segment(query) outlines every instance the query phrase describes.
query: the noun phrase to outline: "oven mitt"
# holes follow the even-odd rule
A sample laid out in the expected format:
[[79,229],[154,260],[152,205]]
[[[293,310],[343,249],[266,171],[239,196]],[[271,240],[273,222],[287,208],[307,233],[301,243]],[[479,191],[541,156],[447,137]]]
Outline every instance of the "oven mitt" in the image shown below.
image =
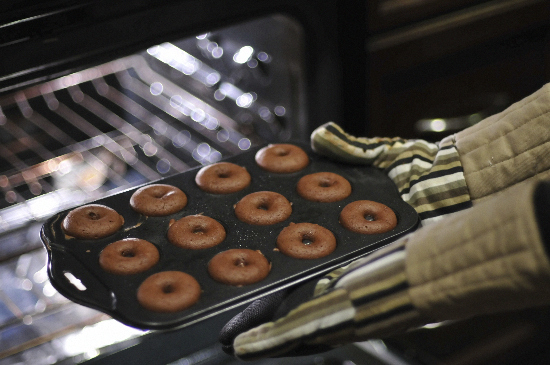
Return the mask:
[[355,137],[348,134],[336,123],[330,122],[317,128],[311,135],[311,144],[314,151],[331,159],[351,164],[366,165],[382,168],[395,183],[402,198],[416,210],[423,223],[428,223],[436,220],[445,215],[470,207],[471,203],[460,159],[453,136],[448,137],[437,143],[432,143],[422,140],[409,140],[398,138],[378,138]]
[[399,138],[371,138],[355,137],[346,133],[337,124],[330,122],[316,129],[311,135],[311,145],[315,152],[341,162],[370,165],[384,169],[396,185],[403,199],[417,210],[424,225],[447,214],[458,211],[526,180],[533,179],[550,178],[550,159],[548,155],[550,140],[550,84],[546,84],[533,94],[512,105],[505,110],[437,143],[431,143],[421,140],[407,140]]
[[[464,318],[473,315],[546,303],[548,294],[543,287],[538,299],[514,300],[513,296],[532,295],[547,278],[547,263],[534,220],[532,193],[538,180],[550,177],[550,86],[546,85],[539,91],[502,112],[436,144],[418,140],[408,141],[397,138],[356,138],[348,135],[333,122],[316,129],[312,136],[312,147],[319,153],[343,162],[373,165],[385,169],[396,184],[404,199],[418,211],[424,223],[429,221],[433,223],[347,267],[338,270],[316,283],[316,297],[298,307],[285,317],[238,336],[233,343],[238,357],[249,358],[287,354],[296,349],[330,345],[380,337],[431,321]],[[244,315],[241,319],[240,330],[253,327],[245,324],[253,317]],[[237,331],[224,339],[230,344]],[[548,195],[543,206],[542,212],[548,209]],[[471,200],[474,204],[473,209],[457,212],[471,205]],[[300,295],[306,301],[309,293]],[[486,299],[489,304],[477,303]],[[436,219],[446,216],[440,223]],[[284,294],[278,300],[284,302]]]
[[506,195],[501,195],[427,226],[352,264],[329,282],[317,296],[293,309],[288,315],[276,321],[263,324],[237,336],[233,344],[236,356],[244,360],[262,357],[284,356],[299,348],[332,347],[352,342],[384,337],[429,323],[469,318],[477,315],[501,312],[550,304],[550,263],[547,250],[550,246],[549,230],[550,183],[530,181],[515,188]]

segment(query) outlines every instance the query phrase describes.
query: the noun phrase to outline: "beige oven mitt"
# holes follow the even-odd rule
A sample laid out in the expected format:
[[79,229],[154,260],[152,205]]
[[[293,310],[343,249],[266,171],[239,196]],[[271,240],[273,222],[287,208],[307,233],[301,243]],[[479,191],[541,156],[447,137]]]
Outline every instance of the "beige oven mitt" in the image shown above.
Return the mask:
[[[345,162],[371,164],[385,169],[397,185],[404,199],[433,223],[344,268],[337,270],[318,282],[314,298],[304,303],[279,320],[261,325],[236,337],[233,345],[236,355],[244,359],[282,355],[300,346],[337,345],[372,338],[378,338],[436,321],[467,318],[477,315],[550,304],[550,266],[546,249],[550,246],[548,227],[550,199],[550,183],[538,182],[550,176],[550,85],[502,112],[438,144],[382,138],[370,139],[350,137],[334,124],[325,125],[312,134],[312,145],[317,152]],[[470,209],[459,211],[471,200],[476,204]],[[433,219],[454,211],[458,212],[437,221]],[[431,181],[419,188],[412,189],[423,181]],[[462,177],[440,179],[459,173]]]
[[[245,359],[269,356],[280,356],[300,346],[330,345],[334,346],[362,340],[383,337],[430,323],[453,319],[463,319],[478,315],[532,307],[550,303],[550,264],[546,250],[550,245],[550,239],[543,240],[536,217],[535,202],[535,190],[544,184],[532,181],[517,187],[513,190],[423,228],[350,265],[331,280],[317,296],[294,309],[286,317],[264,324],[236,337],[233,346],[236,356]],[[545,184],[545,207],[550,206],[550,184]]]

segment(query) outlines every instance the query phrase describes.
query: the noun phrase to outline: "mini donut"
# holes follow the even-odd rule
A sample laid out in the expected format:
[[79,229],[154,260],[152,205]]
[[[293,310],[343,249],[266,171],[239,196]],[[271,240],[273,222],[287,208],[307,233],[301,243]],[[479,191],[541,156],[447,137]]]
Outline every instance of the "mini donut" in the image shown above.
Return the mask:
[[173,244],[182,248],[191,249],[203,249],[215,246],[222,242],[226,236],[226,232],[221,223],[210,217],[201,215],[191,215],[182,218],[170,225],[167,233],[169,241]]
[[113,274],[124,275],[134,274],[145,271],[154,266],[159,260],[159,251],[153,244],[145,240],[136,238],[129,238],[116,241],[105,247],[101,252],[99,258],[99,265],[106,271]]
[[361,200],[359,201],[355,201],[349,204],[341,211],[339,220],[342,226],[351,231],[363,234],[374,234],[383,233],[391,230],[397,226],[397,218],[392,209],[385,205],[377,202],[366,200]]
[[138,213],[148,216],[164,216],[176,213],[182,209],[187,205],[187,197],[185,193],[178,188],[174,186],[163,184],[152,184],[140,188],[133,193],[130,199],[130,205]]
[[311,223],[292,223],[280,232],[277,238],[277,249],[287,256],[300,259],[312,259],[324,257],[332,253],[336,247],[336,239],[331,231],[319,225]]
[[200,189],[206,192],[216,194],[227,194],[239,191],[250,185],[251,181],[251,177],[246,168],[229,162],[220,162],[201,168],[198,172],[195,178],[196,183]]
[[295,145],[289,144],[269,144],[269,145],[259,150],[255,156],[255,160],[258,165],[265,170],[276,173],[290,173],[299,171],[306,167],[309,163],[309,158],[306,152],[301,148]]
[[340,175],[330,172],[319,172],[303,176],[298,182],[296,188],[298,194],[306,200],[318,202],[333,202],[342,200],[348,197],[352,191],[349,181]]
[[235,213],[237,218],[243,222],[253,225],[272,225],[286,220],[292,214],[292,207],[290,202],[282,195],[278,193],[267,191],[262,191],[245,195],[235,206]]
[[194,277],[186,273],[178,271],[164,271],[152,275],[145,279],[139,287],[137,291],[137,300],[146,309],[156,312],[176,312],[181,311],[191,306],[197,302],[201,294],[201,287]]
[[271,265],[261,252],[248,249],[231,249],[217,254],[208,262],[208,272],[213,279],[224,284],[236,286],[247,285],[261,281],[270,273]]
[[97,204],[91,204],[79,207],[69,212],[62,222],[61,227],[64,232],[69,236],[79,239],[99,239],[111,235],[120,229],[124,223],[124,218],[113,209],[103,205]]

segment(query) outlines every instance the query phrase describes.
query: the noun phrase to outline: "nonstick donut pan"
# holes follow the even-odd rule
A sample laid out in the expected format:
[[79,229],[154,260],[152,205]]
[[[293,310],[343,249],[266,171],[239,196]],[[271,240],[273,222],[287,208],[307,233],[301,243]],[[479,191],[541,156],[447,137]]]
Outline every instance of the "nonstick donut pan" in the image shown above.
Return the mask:
[[[124,227],[112,236],[96,240],[82,240],[66,237],[60,226],[68,211],[57,214],[44,223],[41,233],[41,238],[48,251],[48,272],[52,283],[57,290],[72,301],[97,309],[128,325],[144,329],[166,329],[182,327],[210,317],[278,290],[299,284],[304,281],[321,275],[372,251],[415,229],[418,223],[416,211],[401,199],[393,182],[380,170],[369,167],[338,163],[317,155],[305,144],[296,143],[310,155],[310,164],[303,170],[295,173],[281,174],[266,172],[256,165],[254,157],[259,147],[225,160],[246,167],[252,176],[252,184],[242,191],[225,195],[206,194],[198,188],[194,181],[198,168],[155,182],[177,186],[187,194],[188,204],[182,211],[167,217],[145,217],[133,211],[129,204],[130,197],[136,188],[95,201],[118,211],[125,219]],[[194,276],[201,286],[202,294],[198,302],[188,309],[174,313],[157,313],[145,309],[136,300],[137,287],[149,276],[158,271],[179,270]],[[207,263],[217,253],[233,248],[247,248],[261,251],[272,264],[271,271],[265,280],[252,285],[237,287],[221,284],[211,279],[207,271]],[[291,223],[307,222],[319,224],[333,232],[337,240],[337,248],[333,253],[323,258],[308,260],[290,258],[275,250],[277,234]],[[160,261],[148,271],[132,275],[114,275],[101,270],[98,260],[101,250],[111,242],[130,237],[144,239],[156,245],[160,253]],[[186,250],[173,245],[166,239],[169,221],[193,214],[204,214],[221,222],[227,233],[226,239],[216,247],[200,250]],[[397,214],[398,224],[394,230],[381,234],[364,235],[348,231],[339,224],[338,215],[345,205],[356,200],[372,200],[389,206]],[[269,226],[253,226],[239,221],[234,214],[233,207],[243,196],[258,191],[275,191],[285,196],[292,204],[293,210],[290,218],[283,222]],[[338,173],[352,184],[352,194],[342,201],[329,203],[310,202],[300,197],[295,190],[296,182],[304,175],[323,171]]]

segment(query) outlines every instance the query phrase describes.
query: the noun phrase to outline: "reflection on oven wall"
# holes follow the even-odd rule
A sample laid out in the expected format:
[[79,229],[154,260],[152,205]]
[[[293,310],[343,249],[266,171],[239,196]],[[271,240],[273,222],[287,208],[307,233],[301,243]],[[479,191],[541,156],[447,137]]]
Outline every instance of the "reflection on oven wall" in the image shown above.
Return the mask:
[[[206,33],[175,42],[167,42],[152,46],[140,53],[51,81],[4,97],[1,103],[0,187],[3,195],[0,204],[0,231],[7,231],[30,220],[44,218],[60,210],[133,186],[181,172],[198,165],[213,163],[262,143],[302,138],[300,131],[305,122],[302,48],[303,44],[299,26],[283,16],[273,16],[217,31]],[[271,30],[269,37],[254,30],[260,27]],[[14,214],[13,206],[25,212]]]
[[[141,52],[3,96],[0,100],[0,364],[15,362],[36,363],[43,360],[50,364],[71,356],[79,361],[98,355],[97,348],[141,335],[143,331],[133,330],[91,309],[70,302],[57,293],[46,278],[46,251],[39,240],[41,221],[59,211],[202,165],[209,164],[267,142],[302,139],[306,115],[304,97],[303,41],[300,26],[284,16],[271,16],[228,28],[151,46]],[[87,325],[85,332],[74,330]]]

